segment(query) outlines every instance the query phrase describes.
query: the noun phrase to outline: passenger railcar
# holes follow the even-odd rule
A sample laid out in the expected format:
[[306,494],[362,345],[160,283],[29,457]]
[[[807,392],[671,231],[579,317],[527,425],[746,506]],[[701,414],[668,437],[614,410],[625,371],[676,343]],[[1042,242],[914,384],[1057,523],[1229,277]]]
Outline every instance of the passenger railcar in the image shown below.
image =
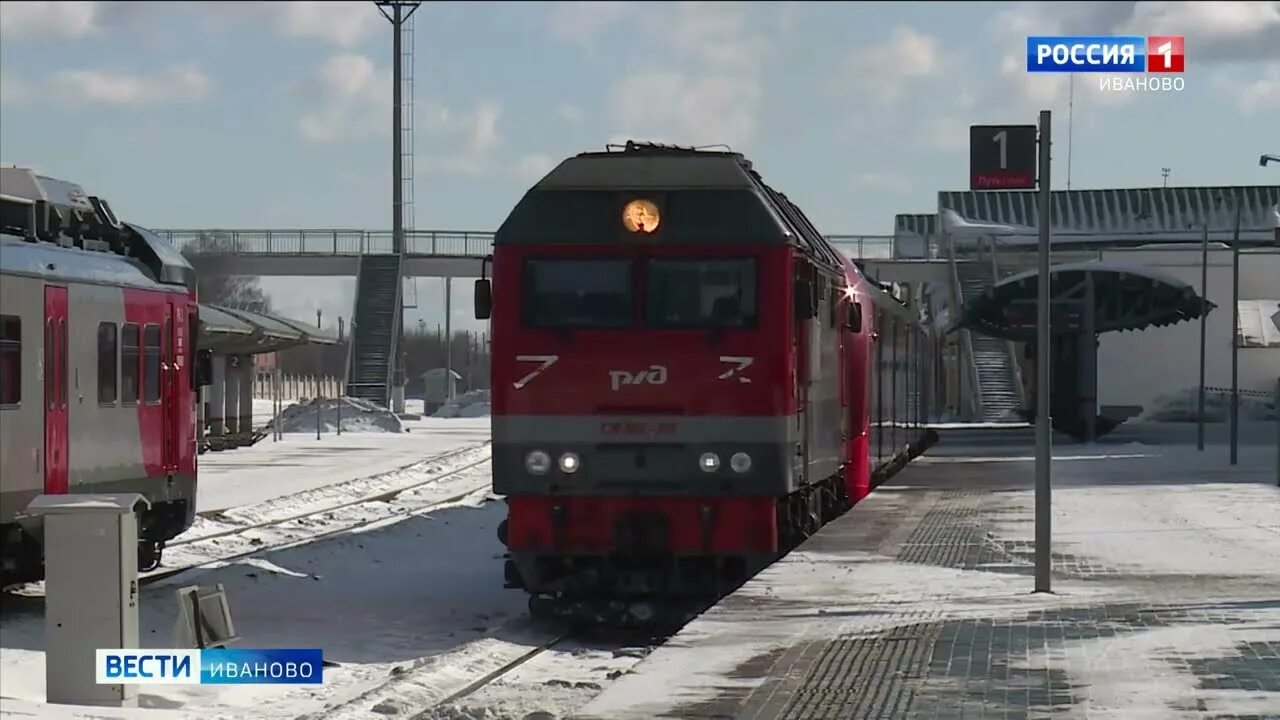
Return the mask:
[[904,456],[907,387],[923,369],[921,363],[891,362],[884,345],[921,337],[924,330],[907,308],[832,247],[793,203],[764,183],[743,155],[631,143],[567,159],[528,191],[496,233],[491,277],[476,282],[477,317],[491,319],[494,491],[507,497],[508,517],[498,532],[509,551],[506,584],[529,591],[531,611],[646,622],[674,607],[693,607],[736,586],[869,493],[874,476]]
[[168,243],[143,228],[118,221],[106,201],[86,195],[79,186],[40,176],[26,169],[0,168],[0,455],[0,574],[6,584],[42,577],[42,523],[23,511],[38,494],[83,493],[139,493],[151,503],[139,516],[139,564],[144,570],[158,564],[163,544],[190,526],[195,512],[196,484],[195,390],[201,379],[196,354],[197,312],[194,271]]

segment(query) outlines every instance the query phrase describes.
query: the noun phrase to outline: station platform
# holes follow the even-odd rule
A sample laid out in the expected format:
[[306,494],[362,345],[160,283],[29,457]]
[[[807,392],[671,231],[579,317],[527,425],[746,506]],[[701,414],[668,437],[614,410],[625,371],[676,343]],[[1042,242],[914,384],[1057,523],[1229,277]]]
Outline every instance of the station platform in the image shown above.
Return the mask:
[[750,718],[786,720],[940,718],[1280,719],[1280,487],[1276,487],[1275,441],[1240,447],[1239,465],[1230,466],[1225,446],[1123,444],[1054,446],[1052,593],[1034,593],[1034,446],[958,442],[944,433],[940,443],[839,519],[696,619],[572,716],[576,718]]

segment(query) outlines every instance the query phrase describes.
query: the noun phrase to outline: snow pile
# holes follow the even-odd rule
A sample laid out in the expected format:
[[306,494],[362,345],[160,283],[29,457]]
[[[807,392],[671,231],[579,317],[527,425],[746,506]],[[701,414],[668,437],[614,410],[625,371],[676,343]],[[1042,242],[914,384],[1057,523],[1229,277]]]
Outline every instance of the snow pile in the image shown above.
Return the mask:
[[[1198,388],[1186,388],[1177,392],[1161,395],[1153,401],[1153,407],[1144,414],[1143,419],[1154,422],[1196,422],[1198,409]],[[1276,419],[1275,400],[1242,394],[1240,396],[1240,417],[1242,421],[1263,421]],[[1205,418],[1207,422],[1227,422],[1230,415],[1231,396],[1229,392],[1207,392],[1205,396]]]
[[487,417],[491,415],[490,396],[490,390],[474,390],[455,397],[435,412],[433,417],[450,418],[460,417],[465,418]]
[[347,397],[337,399],[323,398],[294,404],[285,408],[278,419],[280,426],[285,433],[315,432],[318,418],[321,432],[337,432],[340,415],[342,432],[369,432],[400,433],[407,432],[400,420],[388,410],[366,400]]

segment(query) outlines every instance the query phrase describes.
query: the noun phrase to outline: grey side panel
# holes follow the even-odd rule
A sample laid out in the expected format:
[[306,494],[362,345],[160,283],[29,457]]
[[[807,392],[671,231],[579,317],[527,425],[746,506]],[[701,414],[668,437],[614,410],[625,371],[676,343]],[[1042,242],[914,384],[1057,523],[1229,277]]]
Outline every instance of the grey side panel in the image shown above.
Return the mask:
[[[648,494],[710,496],[721,495],[778,496],[796,490],[798,481],[792,469],[796,437],[794,417],[689,416],[494,416],[493,421],[494,491],[506,495],[562,493],[615,495]],[[526,455],[535,449],[549,453],[555,462],[566,451],[579,455],[581,468],[569,475],[554,467],[544,475],[532,475],[525,467]],[[743,474],[730,469],[730,457],[740,451],[751,456],[751,468]],[[714,472],[704,472],[698,467],[699,457],[708,451],[718,454],[721,466]]]
[[109,404],[98,403],[98,328],[100,323],[107,322],[117,325],[117,397],[119,393],[120,326],[124,323],[123,293],[117,288],[89,285],[73,285],[68,288],[70,353],[68,371],[71,384],[69,411],[69,489],[73,492],[103,492],[102,484],[146,476],[137,406],[122,404],[119,399]]
[[[149,500],[153,509],[161,509],[167,503],[183,500],[187,501],[184,526],[189,526],[194,517],[196,484],[194,476],[181,473],[170,480],[163,478],[138,478],[123,480],[105,481],[94,485],[91,491],[97,493],[139,493]],[[6,484],[0,495],[0,503],[6,508],[14,507],[21,511],[38,495],[42,493],[43,487],[32,489],[12,489]],[[0,523],[18,522],[26,529],[38,537],[42,523],[40,517],[26,516],[15,518],[13,514],[7,514],[0,519]]]
[[[549,494],[584,495],[752,496],[775,497],[793,492],[798,486],[791,470],[792,447],[784,444],[725,442],[690,445],[668,444],[561,444],[495,443],[493,447],[493,492],[504,495],[544,495]],[[562,473],[556,466],[542,476],[530,474],[525,465],[526,454],[535,449],[547,452],[554,460],[567,451],[579,455],[581,468],[573,474]],[[730,455],[745,451],[753,460],[747,473],[735,473],[729,466]],[[706,452],[715,452],[722,460],[716,472],[704,472],[698,468],[699,456]]]
[[11,522],[15,513],[26,507],[14,493],[33,497],[44,490],[44,466],[43,349],[44,283],[37,279],[4,275],[0,280],[0,313],[18,316],[21,320],[21,356],[20,403],[15,406],[0,407],[0,523]]

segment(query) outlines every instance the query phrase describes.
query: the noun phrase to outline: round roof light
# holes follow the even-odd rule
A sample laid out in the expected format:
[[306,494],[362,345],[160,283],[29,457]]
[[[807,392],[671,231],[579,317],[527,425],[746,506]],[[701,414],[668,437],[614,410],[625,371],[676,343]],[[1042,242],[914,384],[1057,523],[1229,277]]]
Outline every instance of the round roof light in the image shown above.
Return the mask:
[[651,234],[656,231],[660,223],[660,215],[657,205],[651,201],[643,199],[635,199],[627,203],[623,210],[622,219],[624,227],[630,232],[635,233]]

